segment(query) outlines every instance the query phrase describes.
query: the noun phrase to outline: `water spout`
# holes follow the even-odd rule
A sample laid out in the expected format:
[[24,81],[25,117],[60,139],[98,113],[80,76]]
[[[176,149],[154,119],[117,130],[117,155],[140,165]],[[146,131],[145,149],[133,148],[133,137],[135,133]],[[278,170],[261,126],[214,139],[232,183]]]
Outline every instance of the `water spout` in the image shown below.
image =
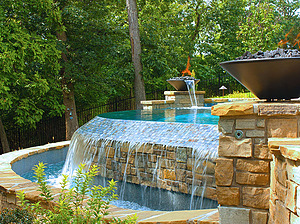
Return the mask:
[[191,99],[191,104],[192,108],[197,108],[197,101],[195,93],[195,84],[194,80],[184,80],[185,84],[186,82],[187,89],[189,93],[190,101]]

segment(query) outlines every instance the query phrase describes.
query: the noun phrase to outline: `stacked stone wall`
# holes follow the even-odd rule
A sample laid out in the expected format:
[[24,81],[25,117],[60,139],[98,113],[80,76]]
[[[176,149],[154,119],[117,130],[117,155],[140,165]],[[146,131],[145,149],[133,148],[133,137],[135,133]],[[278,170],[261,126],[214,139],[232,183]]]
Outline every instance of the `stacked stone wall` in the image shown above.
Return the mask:
[[268,139],[273,137],[282,138],[288,137],[293,138],[299,137],[299,104],[289,104],[254,102],[247,102],[243,103],[233,103],[215,106],[212,110],[212,115],[220,115],[219,128],[222,133],[219,140],[219,157],[216,161],[216,171],[217,198],[220,205],[220,220],[222,224],[232,223],[232,220],[237,220],[237,223],[262,224],[268,223],[269,218],[270,180],[270,164],[272,157],[268,145]]
[[[192,106],[190,97],[188,91],[166,91],[164,92],[165,98],[165,100],[157,100],[141,101],[142,106],[143,104],[143,109],[147,110],[154,109],[176,108],[188,107]],[[204,97],[205,91],[196,91],[195,94],[196,99],[197,103],[197,106],[204,106]]]
[[214,200],[216,200],[215,168],[215,161],[211,160],[196,160],[192,148],[167,146],[154,144],[144,144],[132,147],[129,143],[125,143],[114,141],[105,146],[105,151],[106,157],[103,161],[103,155],[97,155],[94,159],[94,163],[101,166],[101,171],[100,175],[117,180],[123,180],[130,183],[149,186],[187,194],[192,194],[192,192],[197,196],[201,196],[204,185],[205,187],[204,197]]
[[285,143],[275,140],[275,146],[277,142],[283,145],[278,147],[274,146],[274,138],[271,143],[269,143],[271,151],[274,155],[274,159],[271,164],[271,174],[270,197],[270,223],[291,224],[296,223],[300,223],[300,217],[299,219],[300,211],[300,162],[299,164],[300,156],[300,146],[299,148],[300,140],[295,143],[299,146],[284,145],[285,144],[296,144],[293,142],[287,142]]

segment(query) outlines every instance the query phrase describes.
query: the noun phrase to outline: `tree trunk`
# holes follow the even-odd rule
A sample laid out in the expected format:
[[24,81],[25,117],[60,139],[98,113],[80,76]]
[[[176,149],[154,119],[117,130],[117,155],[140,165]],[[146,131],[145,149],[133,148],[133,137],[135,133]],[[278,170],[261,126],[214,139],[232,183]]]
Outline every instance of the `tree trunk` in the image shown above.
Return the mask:
[[141,109],[142,108],[141,101],[146,100],[145,90],[144,83],[142,75],[141,51],[140,35],[139,32],[138,20],[137,5],[136,0],[126,0],[126,4],[127,8],[129,25],[129,29],[131,45],[132,55],[132,59],[134,67],[135,76],[134,81],[134,88],[136,104],[137,109]]
[[65,106],[66,107],[65,111],[65,115],[66,135],[66,140],[70,140],[75,131],[79,128],[78,121],[76,110],[75,100],[74,93],[74,87],[73,83],[69,82],[65,82],[65,79],[63,82],[64,89],[63,87],[63,103]]
[[11,152],[10,151],[9,144],[7,138],[3,124],[1,118],[0,119],[0,138],[2,145],[3,153]]
[[[79,128],[78,121],[76,110],[75,100],[74,89],[74,84],[65,78],[65,70],[63,67],[61,70],[62,81],[63,101],[64,106],[66,107],[65,111],[65,115],[66,135],[66,140],[70,140],[75,131]],[[67,39],[66,32],[64,31],[62,32],[57,32],[57,39],[65,42]],[[62,59],[66,62],[68,61],[67,56],[63,51],[62,53]]]

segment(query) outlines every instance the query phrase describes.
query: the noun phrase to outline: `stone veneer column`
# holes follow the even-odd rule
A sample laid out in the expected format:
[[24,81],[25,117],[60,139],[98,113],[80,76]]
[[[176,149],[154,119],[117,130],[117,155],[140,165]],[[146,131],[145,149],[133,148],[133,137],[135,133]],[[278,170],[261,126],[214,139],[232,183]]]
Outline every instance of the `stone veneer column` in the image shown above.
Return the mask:
[[[167,100],[174,100],[174,107],[190,107],[191,105],[191,100],[188,91],[165,91],[164,93],[166,101]],[[195,94],[198,106],[203,106],[204,104],[204,97],[205,91],[195,91]]]
[[269,219],[269,223],[292,224],[300,223],[300,163],[300,138],[286,139],[271,138],[269,141],[269,147],[271,152],[274,156],[271,164],[270,199]]
[[270,164],[272,157],[268,145],[268,138],[275,137],[281,138],[285,137],[294,138],[299,137],[299,115],[300,103],[277,103],[257,102],[240,102],[221,104],[217,105],[212,108],[212,114],[220,116],[219,125],[219,129],[222,133],[219,140],[219,157],[216,162],[216,168],[215,173],[217,189],[217,198],[220,205],[219,210],[221,224],[233,223],[246,224],[263,224],[268,223],[270,188]]

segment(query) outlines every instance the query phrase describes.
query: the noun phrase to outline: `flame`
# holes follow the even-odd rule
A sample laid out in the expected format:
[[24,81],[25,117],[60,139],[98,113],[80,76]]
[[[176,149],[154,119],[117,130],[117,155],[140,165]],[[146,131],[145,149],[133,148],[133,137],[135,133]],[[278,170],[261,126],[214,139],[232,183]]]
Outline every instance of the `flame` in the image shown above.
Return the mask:
[[298,44],[300,50],[300,34],[299,32],[294,41],[295,42],[293,46],[296,46]]
[[285,35],[285,40],[291,32],[292,32],[293,28]]
[[182,71],[182,75],[183,77],[185,73],[186,75],[186,73],[191,76],[192,75],[189,69],[191,65],[190,64],[190,56],[188,56],[188,59],[186,69]]
[[288,42],[292,42],[294,43],[293,46],[296,46],[298,44],[300,50],[300,33],[298,33],[298,34],[293,41],[289,40],[288,37],[291,32],[292,32],[293,28],[286,34],[285,33],[285,38],[281,40],[280,41],[278,44],[278,46],[286,45]]

